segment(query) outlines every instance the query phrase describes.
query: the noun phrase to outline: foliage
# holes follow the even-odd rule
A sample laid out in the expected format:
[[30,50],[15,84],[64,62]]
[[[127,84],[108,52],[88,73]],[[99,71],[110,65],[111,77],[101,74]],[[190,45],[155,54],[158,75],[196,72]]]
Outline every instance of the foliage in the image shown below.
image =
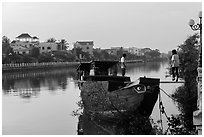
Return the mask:
[[150,122],[152,126],[153,133],[157,135],[163,135],[164,134],[161,127],[159,125],[161,122],[159,119],[156,124],[156,122],[153,122],[155,121],[151,118],[150,117]]
[[83,107],[84,109],[83,101],[81,100],[76,103],[78,105],[78,109],[74,110],[73,112],[72,110],[72,116],[76,116],[80,117],[78,116],[83,115]]
[[27,63],[36,62],[36,59],[28,55],[19,55],[14,53],[10,55],[2,61],[4,62],[2,63]]
[[181,86],[177,88],[175,93],[172,95],[177,103],[178,103],[179,110],[184,114],[188,113],[188,111],[192,111],[196,110],[197,94],[195,93],[197,93],[195,89],[194,92],[190,92],[190,95],[187,91],[186,86],[182,85],[184,86]]
[[10,39],[8,37],[4,36],[2,38],[2,46],[5,47],[9,46],[10,44]]
[[90,61],[91,59],[91,54],[90,56],[88,52],[83,52],[82,49],[77,47],[78,48],[73,48],[71,52],[72,52],[73,55],[75,55],[75,60],[77,61],[81,60],[86,61]]
[[187,129],[184,125],[185,125],[184,122],[185,124],[184,116],[181,114],[175,116],[173,115],[169,118],[168,125],[169,127],[165,133],[165,134],[174,135],[196,135],[196,132],[194,127],[192,130]]
[[46,41],[48,42],[52,42],[51,43],[56,41],[56,39],[54,38],[50,38]]
[[24,62],[25,63],[30,63],[37,62],[37,59],[29,55],[25,54],[21,55],[15,55],[17,56],[21,56],[22,60],[22,61],[18,63],[20,63]]
[[93,52],[93,59],[96,60],[118,60],[117,57],[117,56],[110,54],[105,50],[102,50],[99,52],[95,50]]
[[124,50],[122,46],[117,52],[117,55],[115,56],[121,57],[124,52]]
[[10,46],[10,39],[8,37],[4,36],[2,38],[2,53],[3,53],[7,56],[10,54],[8,53],[13,53],[13,50]]
[[194,128],[193,123],[193,110],[194,112],[197,108],[197,92],[196,88],[194,89],[190,89],[189,87],[185,86],[180,86],[172,96],[173,96],[178,104],[179,109],[182,113],[184,117],[184,124],[185,128],[188,128],[190,130]]
[[40,56],[40,52],[39,48],[35,47],[33,47],[30,51],[30,55],[31,57],[38,58],[39,54]]
[[[184,43],[179,46],[180,49],[178,53],[179,55],[180,63],[181,77],[182,75],[184,79],[187,80],[193,76],[194,78],[197,76],[197,68],[198,62],[197,64],[198,56],[198,35],[196,34],[194,35],[189,37]],[[193,75],[192,74],[193,72]]]
[[193,130],[194,129],[193,120],[193,110],[194,112],[197,108],[197,83],[196,79],[197,75],[197,69],[198,61],[197,63],[198,57],[198,36],[196,33],[195,35],[188,37],[188,38],[184,43],[179,46],[180,49],[178,53],[179,53],[180,61],[180,75],[184,80],[185,81],[184,85],[180,86],[175,92],[172,96],[175,98],[176,102],[178,102],[179,108],[181,111],[183,115],[182,115],[184,119],[184,127],[189,130]]
[[159,50],[157,49],[153,50],[148,51],[150,52],[145,52],[146,59],[150,61],[153,60],[154,60],[160,57],[161,54]]
[[55,61],[66,62],[66,61],[70,62],[74,60],[75,58],[76,57],[72,54],[66,51],[55,51],[51,53],[53,54],[53,56],[55,60]]
[[63,48],[59,50],[66,50],[68,48],[68,44],[66,40],[65,39],[61,39],[59,43],[57,44],[60,44],[62,47]]
[[162,131],[162,129],[159,125],[161,122],[159,119],[156,124],[152,118],[150,120],[153,128],[153,132],[154,130],[155,134],[160,135],[196,135],[197,133],[196,134],[196,129],[194,128],[190,130],[185,127],[184,124],[185,126],[185,122],[184,115],[182,114],[178,114],[180,115],[171,115],[168,119],[167,123],[168,127],[168,128],[164,130],[166,131]]
[[[181,78],[183,78],[185,82],[182,86],[178,87],[175,92],[172,96],[177,104],[178,102],[178,107],[181,112],[181,114],[177,115],[176,116],[172,115],[169,120],[168,123],[169,128],[168,129],[164,134],[178,135],[189,135],[196,134],[195,126],[193,124],[193,113],[197,108],[197,83],[196,79],[197,75],[197,68],[198,62],[197,64],[198,56],[198,38],[199,38],[197,34],[188,37],[183,44],[179,45],[179,51],[178,51],[180,62],[180,67],[179,65],[180,72],[179,74]],[[154,128],[160,135],[160,128],[154,123],[153,129]],[[169,58],[170,59],[171,52],[169,52]]]
[[40,54],[38,58],[38,62],[41,62],[39,63],[44,62],[54,62],[54,60],[50,53],[44,53]]

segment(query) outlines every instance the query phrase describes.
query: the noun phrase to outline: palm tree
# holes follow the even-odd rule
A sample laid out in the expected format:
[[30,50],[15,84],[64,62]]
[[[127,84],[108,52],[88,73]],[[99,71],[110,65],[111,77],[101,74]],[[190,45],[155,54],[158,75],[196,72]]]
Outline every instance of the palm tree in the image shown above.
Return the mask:
[[59,44],[61,48],[61,50],[66,50],[68,48],[68,44],[66,40],[65,39],[61,39],[59,43]]

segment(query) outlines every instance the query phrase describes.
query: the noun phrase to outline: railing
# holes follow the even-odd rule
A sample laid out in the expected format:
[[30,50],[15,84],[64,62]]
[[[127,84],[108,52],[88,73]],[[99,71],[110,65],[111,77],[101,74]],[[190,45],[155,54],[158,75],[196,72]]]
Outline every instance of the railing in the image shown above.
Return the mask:
[[41,63],[23,63],[7,64],[2,64],[2,69],[3,71],[10,70],[26,69],[41,68],[57,67],[70,66],[77,65],[80,63],[78,62],[45,62]]
[[[22,63],[2,64],[2,69],[3,71],[12,70],[30,69],[39,68],[43,68],[58,67],[72,66],[77,65],[80,63],[78,62],[45,62],[41,63]],[[127,63],[141,63],[145,61],[142,60],[127,60]]]

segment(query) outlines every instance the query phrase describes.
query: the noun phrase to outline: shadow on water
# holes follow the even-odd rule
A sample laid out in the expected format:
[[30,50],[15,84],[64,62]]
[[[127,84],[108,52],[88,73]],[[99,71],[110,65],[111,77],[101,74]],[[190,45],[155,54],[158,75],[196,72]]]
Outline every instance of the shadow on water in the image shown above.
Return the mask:
[[[6,94],[12,94],[15,96],[19,96],[23,98],[30,98],[31,96],[36,97],[37,97],[42,89],[42,87],[47,87],[50,92],[54,92],[57,88],[58,89],[66,90],[69,83],[68,81],[71,80],[76,80],[76,68],[72,68],[66,69],[68,68],[64,68],[58,69],[60,68],[56,69],[41,70],[25,71],[17,72],[3,73],[2,76],[2,85],[3,93]],[[75,85],[77,84],[76,82]]]
[[77,116],[78,117],[78,121],[77,134],[80,135],[153,135],[155,134],[153,130],[152,131],[152,127],[148,117],[145,117],[140,115],[136,112],[131,112],[121,115],[119,119],[108,119],[102,118],[99,116],[90,113],[84,109],[83,108],[83,104],[81,100],[78,104],[79,106],[79,108],[75,111],[73,112],[73,116]]

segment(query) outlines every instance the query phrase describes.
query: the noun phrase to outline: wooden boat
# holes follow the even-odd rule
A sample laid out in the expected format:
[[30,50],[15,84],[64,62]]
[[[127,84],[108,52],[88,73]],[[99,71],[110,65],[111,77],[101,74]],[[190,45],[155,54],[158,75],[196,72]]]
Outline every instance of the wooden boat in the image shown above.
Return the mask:
[[118,61],[92,61],[87,63],[81,63],[77,69],[79,76],[80,82],[79,80],[79,85],[81,92],[81,97],[84,105],[84,109],[93,114],[97,114],[101,118],[105,117],[114,118],[118,115],[130,111],[136,111],[141,114],[145,116],[150,116],[152,112],[154,106],[157,100],[159,91],[159,86],[160,80],[158,79],[152,78],[140,77],[138,81],[131,82],[129,77],[117,76],[117,69]]

